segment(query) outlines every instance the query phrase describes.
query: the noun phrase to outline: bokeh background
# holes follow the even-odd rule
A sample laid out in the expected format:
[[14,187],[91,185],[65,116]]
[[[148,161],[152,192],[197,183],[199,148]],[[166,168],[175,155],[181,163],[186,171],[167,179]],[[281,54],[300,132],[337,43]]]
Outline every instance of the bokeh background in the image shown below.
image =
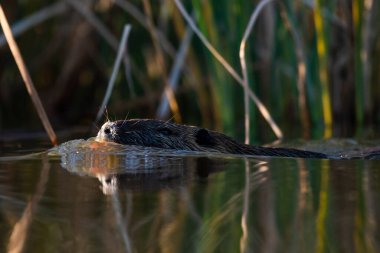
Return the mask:
[[[179,114],[182,123],[197,125],[224,132],[242,140],[244,136],[244,91],[194,34],[186,37],[190,30],[173,0],[144,1],[114,0],[52,1],[45,0],[25,1],[3,0],[1,4],[10,23],[14,29],[17,42],[54,129],[59,132],[80,129],[91,135],[87,130],[94,127],[96,114],[104,96],[116,56],[124,25],[131,24],[132,28],[127,45],[127,54],[117,77],[114,90],[107,108],[109,119],[140,118],[157,118],[157,110],[164,96],[164,88],[175,67],[180,47],[188,42],[184,62],[179,72],[175,97],[179,110],[175,112],[169,110],[162,118],[175,120]],[[332,1],[285,0],[271,2],[261,12],[248,41],[246,52],[247,66],[250,86],[266,107],[287,138],[360,137],[371,137],[379,133],[380,113],[379,107],[380,87],[380,43],[379,39],[380,27],[380,3],[374,0]],[[259,1],[193,0],[182,2],[204,35],[240,75],[239,46],[250,17]],[[3,136],[19,136],[25,133],[36,134],[44,131],[30,99],[5,39],[1,33],[0,42],[0,131]],[[253,103],[251,103],[251,140],[255,143],[267,142],[277,139]]]

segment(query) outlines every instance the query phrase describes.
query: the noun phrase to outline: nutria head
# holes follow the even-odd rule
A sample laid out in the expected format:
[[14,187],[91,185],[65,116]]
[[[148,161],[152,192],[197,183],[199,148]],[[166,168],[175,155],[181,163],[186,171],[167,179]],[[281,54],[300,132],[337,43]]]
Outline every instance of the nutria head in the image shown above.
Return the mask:
[[132,120],[122,120],[111,122],[106,122],[101,128],[97,135],[96,140],[101,141],[112,141],[120,144],[162,148],[182,150],[205,151],[213,151],[213,147],[217,144],[211,131],[202,128],[177,124],[165,121],[146,119],[134,119]]

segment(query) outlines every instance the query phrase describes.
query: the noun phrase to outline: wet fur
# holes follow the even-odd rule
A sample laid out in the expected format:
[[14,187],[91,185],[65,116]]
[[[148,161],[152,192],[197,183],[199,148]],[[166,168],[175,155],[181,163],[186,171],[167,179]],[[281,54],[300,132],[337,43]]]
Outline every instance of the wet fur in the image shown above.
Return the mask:
[[220,133],[202,128],[157,120],[145,119],[134,119],[130,120],[121,120],[112,122],[108,122],[104,124],[98,134],[97,139],[104,141],[112,141],[120,144],[162,148],[168,149],[185,150],[226,153],[233,154],[242,154],[262,156],[296,157],[303,158],[328,158],[325,154],[314,152],[288,148],[275,148],[256,146],[252,146],[239,143],[230,137]]

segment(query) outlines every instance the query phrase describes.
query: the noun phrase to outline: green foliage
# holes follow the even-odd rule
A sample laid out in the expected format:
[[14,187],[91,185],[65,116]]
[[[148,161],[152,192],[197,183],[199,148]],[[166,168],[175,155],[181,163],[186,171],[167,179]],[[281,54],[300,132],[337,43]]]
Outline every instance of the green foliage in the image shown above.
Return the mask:
[[[379,40],[380,24],[374,17],[379,14],[378,2],[372,1],[356,0],[352,2],[326,1],[316,1],[313,5],[305,1],[287,1],[270,3],[260,14],[249,39],[246,54],[250,87],[262,101],[287,137],[309,137],[352,136],[364,127],[378,125],[380,118],[377,104],[379,93],[374,91],[380,77],[375,70],[379,68]],[[57,128],[73,125],[87,125],[92,122],[102,98],[116,53],[96,27],[69,5],[67,10],[32,28],[27,29],[17,40],[27,63],[50,116]],[[159,44],[164,50],[168,73],[161,73],[155,64],[155,52],[149,31],[135,18],[137,14],[145,18],[143,5],[138,2],[127,2],[136,8],[127,12],[116,3],[124,1],[100,1],[86,7],[116,39],[120,37],[123,24],[131,22],[133,26],[128,46],[135,97],[126,87],[127,80],[124,68],[120,73],[115,90],[108,108],[110,115],[115,118],[134,117],[154,117],[162,96],[163,87],[162,76],[169,76],[176,50],[182,41],[186,25],[176,7],[172,0],[160,5],[152,1],[154,25],[168,42]],[[183,99],[186,103],[178,102],[184,123],[196,124],[219,130],[243,139],[244,120],[243,89],[194,35],[190,46],[176,95],[177,100]],[[241,76],[239,46],[248,21],[258,2],[236,1],[208,1],[194,0],[185,4],[188,12],[193,14],[196,24],[211,43]],[[28,101],[23,101],[26,106],[11,113],[5,112],[16,105],[18,95],[23,87],[15,69],[15,65],[7,47],[3,46],[0,52],[0,84],[1,88],[0,127],[5,129],[23,126],[29,130],[40,124],[37,117],[31,117],[26,122],[15,119],[24,110],[32,111]],[[41,9],[49,6],[50,1],[41,1],[35,2],[6,2],[3,7],[14,24]],[[254,142],[274,140],[274,135],[252,101],[251,104],[251,132]],[[297,84],[300,79],[298,49],[303,52],[305,64],[305,93],[301,93]],[[306,101],[305,105],[300,104],[300,96]],[[300,117],[302,112],[306,112],[307,118]],[[299,40],[299,45],[295,41],[295,35]],[[288,20],[284,20],[284,13]]]

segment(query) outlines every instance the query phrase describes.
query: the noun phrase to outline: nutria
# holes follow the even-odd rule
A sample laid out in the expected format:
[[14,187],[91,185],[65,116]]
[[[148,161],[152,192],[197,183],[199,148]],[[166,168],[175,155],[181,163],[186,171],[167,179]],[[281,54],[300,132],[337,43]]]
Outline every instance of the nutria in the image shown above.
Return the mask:
[[112,141],[120,144],[162,148],[166,149],[185,150],[209,152],[215,152],[233,154],[242,154],[260,156],[295,157],[302,158],[328,158],[326,154],[289,148],[276,148],[246,145],[239,143],[232,138],[221,133],[193,126],[183,125],[165,121],[146,119],[133,119],[131,120],[122,120],[111,122],[107,122],[102,126],[97,135],[96,140],[101,141]]

